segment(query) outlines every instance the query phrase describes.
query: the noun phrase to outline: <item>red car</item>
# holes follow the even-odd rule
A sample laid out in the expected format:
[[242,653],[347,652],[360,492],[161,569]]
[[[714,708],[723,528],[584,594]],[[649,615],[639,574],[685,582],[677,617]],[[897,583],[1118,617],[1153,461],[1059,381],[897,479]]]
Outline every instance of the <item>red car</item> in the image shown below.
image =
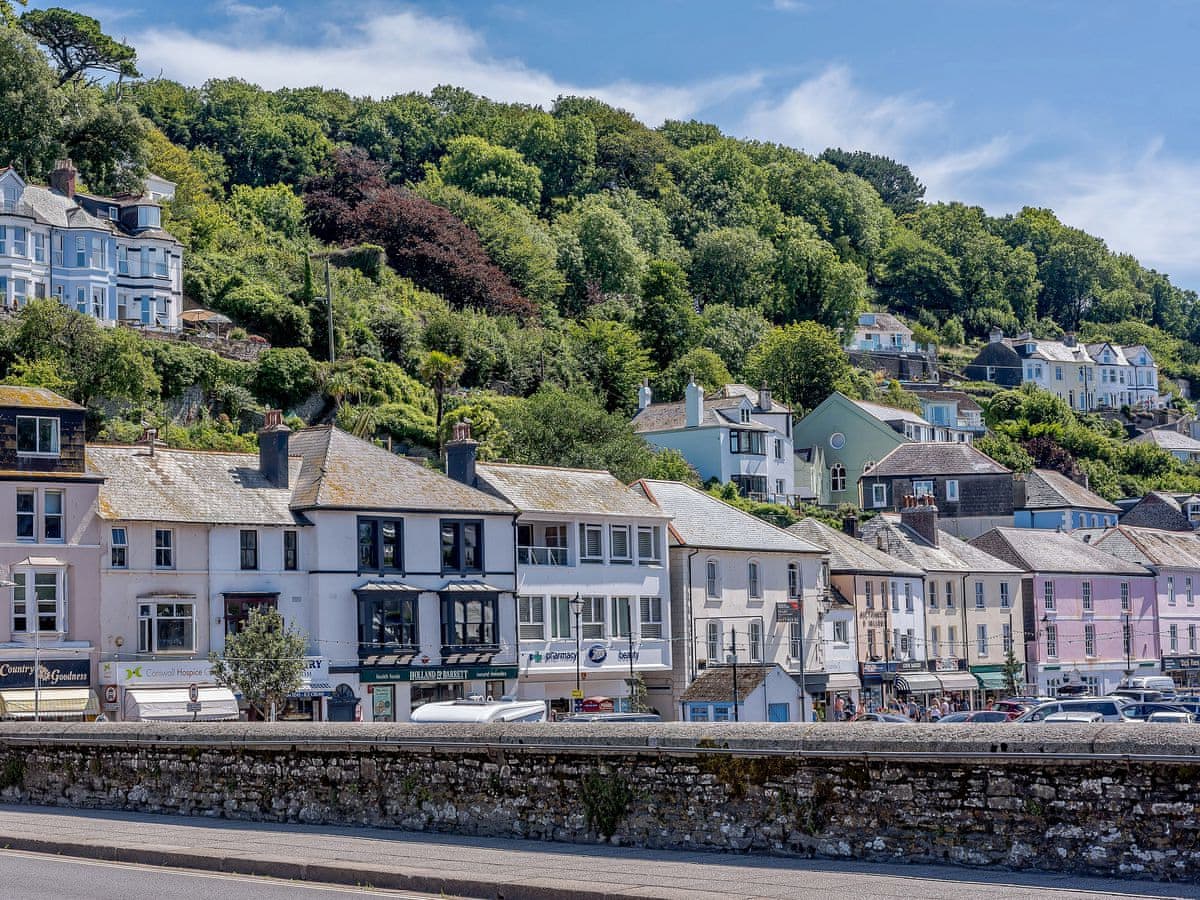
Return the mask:
[[1013,719],[1022,714],[1031,706],[1022,703],[1011,701],[999,701],[992,704],[992,710],[1006,713],[1009,720]]

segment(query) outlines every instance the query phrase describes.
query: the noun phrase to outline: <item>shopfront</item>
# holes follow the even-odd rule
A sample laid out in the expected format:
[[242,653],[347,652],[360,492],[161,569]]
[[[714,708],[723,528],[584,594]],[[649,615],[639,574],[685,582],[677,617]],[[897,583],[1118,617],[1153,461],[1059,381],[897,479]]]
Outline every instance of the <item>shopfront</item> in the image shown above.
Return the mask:
[[930,661],[929,667],[939,682],[941,690],[939,696],[945,698],[953,708],[958,709],[978,707],[980,685],[978,680],[967,667],[966,659],[948,657]]
[[895,697],[893,686],[896,662],[863,662],[861,666],[861,706],[864,711],[868,711],[885,708]]
[[[862,702],[863,688],[860,678],[857,673],[837,672],[806,673],[803,677],[804,692],[810,699],[811,708],[817,713],[817,718],[823,720],[832,720],[837,698],[842,697],[843,701],[851,701],[857,710]],[[798,680],[800,676],[792,676]]]
[[421,666],[361,667],[358,676],[366,691],[365,706],[372,721],[408,721],[412,710],[426,703],[459,699],[475,695],[497,699],[515,692],[518,666],[469,665],[450,667]]
[[1178,687],[1200,687],[1200,656],[1169,656],[1162,658],[1162,672],[1172,678]]
[[333,696],[335,689],[331,679],[328,661],[322,657],[310,657],[305,659],[305,665],[300,688],[286,699],[284,707],[276,717],[282,721],[324,721],[329,716],[325,707],[326,699]]
[[[100,669],[105,714],[124,721],[237,721],[240,717],[238,701],[233,692],[216,684],[212,676],[212,665],[206,660],[102,661]],[[191,700],[189,688],[196,685],[196,701]]]
[[91,686],[91,660],[87,652],[76,656],[64,658],[15,659],[0,659],[0,720],[94,720],[101,712],[97,696]]
[[1014,692],[1005,673],[1003,664],[991,664],[989,665],[978,665],[970,667],[970,673],[977,679],[984,706],[988,702],[1003,699],[1020,691],[1024,685],[1024,672],[1015,676],[1017,691]]
[[657,639],[635,644],[631,650],[626,641],[619,639],[606,642],[588,642],[580,646],[578,659],[574,641],[550,642],[542,649],[522,652],[519,691],[520,699],[548,701],[552,717],[561,718],[585,710],[585,702],[596,697],[609,700],[613,711],[629,711],[631,667],[634,678],[640,676],[646,687],[645,702],[666,719],[674,718],[671,697],[670,667],[667,663],[665,642]]

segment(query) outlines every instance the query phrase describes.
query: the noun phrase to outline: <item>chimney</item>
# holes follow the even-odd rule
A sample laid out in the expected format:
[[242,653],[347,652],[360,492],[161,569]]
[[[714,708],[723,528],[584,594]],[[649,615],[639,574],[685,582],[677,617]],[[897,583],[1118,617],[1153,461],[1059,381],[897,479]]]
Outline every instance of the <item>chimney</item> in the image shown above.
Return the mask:
[[142,437],[140,442],[147,444],[150,456],[154,456],[155,452],[155,448],[158,438],[158,429],[150,426],[145,426]]
[[772,399],[771,392],[764,380],[760,387],[758,397],[758,403],[759,409],[765,412],[770,412],[772,403]]
[[445,444],[446,464],[446,472],[449,477],[465,485],[474,487],[476,482],[476,460],[478,443],[471,438],[471,425],[467,419],[453,424],[453,439]]
[[691,378],[686,388],[685,395],[686,427],[691,428],[699,427],[702,420],[703,411],[704,389]]
[[924,496],[908,498],[901,511],[901,522],[923,538],[934,547],[938,547],[938,514],[934,499],[930,494]]
[[50,174],[49,179],[51,188],[69,198],[74,198],[75,194],[77,171],[69,157],[56,161],[54,170]]
[[266,411],[263,428],[258,432],[259,446],[259,469],[264,478],[273,486],[279,488],[288,488],[290,476],[289,469],[289,444],[291,429],[284,424],[281,410],[274,409]]
[[648,380],[644,378],[643,383],[638,392],[638,411],[646,409],[652,403],[652,392]]
[[859,536],[858,531],[858,517],[853,514],[849,514],[843,517],[842,524],[842,531],[849,536],[857,538]]
[[1027,487],[1026,476],[1022,474],[1014,474],[1013,479],[1013,491],[1014,507],[1017,509],[1024,509],[1027,502]]
[[1063,336],[1062,343],[1067,347],[1074,348],[1077,342],[1075,332],[1071,331],[1067,331]]
[[989,333],[989,343],[998,343],[1002,341],[1004,336],[1003,330],[998,327],[993,327]]

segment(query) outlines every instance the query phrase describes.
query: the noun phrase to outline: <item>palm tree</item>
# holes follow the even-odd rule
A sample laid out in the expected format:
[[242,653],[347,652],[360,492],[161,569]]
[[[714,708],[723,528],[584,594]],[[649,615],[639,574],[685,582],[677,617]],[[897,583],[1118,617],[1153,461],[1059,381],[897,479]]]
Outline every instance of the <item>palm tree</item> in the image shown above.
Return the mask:
[[419,368],[419,376],[434,390],[436,405],[436,414],[435,421],[439,454],[441,453],[443,443],[441,430],[444,408],[444,398],[446,390],[456,384],[465,369],[461,359],[435,350],[427,353]]

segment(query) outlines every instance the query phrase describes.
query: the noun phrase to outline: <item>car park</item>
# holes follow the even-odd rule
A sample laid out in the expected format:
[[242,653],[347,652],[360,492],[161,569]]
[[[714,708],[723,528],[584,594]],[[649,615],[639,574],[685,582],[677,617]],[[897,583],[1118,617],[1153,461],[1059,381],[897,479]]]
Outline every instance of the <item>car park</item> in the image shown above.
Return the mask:
[[1050,716],[1060,713],[1097,713],[1105,722],[1115,722],[1130,721],[1122,714],[1126,703],[1122,698],[1106,697],[1101,698],[1090,697],[1077,699],[1064,699],[1042,704],[1024,713],[1013,721],[1023,723],[1036,723],[1044,721]]

